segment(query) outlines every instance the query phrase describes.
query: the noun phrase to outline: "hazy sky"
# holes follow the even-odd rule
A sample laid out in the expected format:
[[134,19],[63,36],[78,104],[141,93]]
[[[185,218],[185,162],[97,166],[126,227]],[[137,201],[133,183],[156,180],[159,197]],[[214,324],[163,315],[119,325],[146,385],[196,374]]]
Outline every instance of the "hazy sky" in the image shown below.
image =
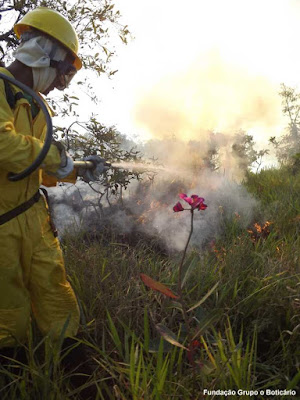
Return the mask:
[[84,116],[93,110],[105,124],[114,125],[124,134],[138,135],[142,138],[175,136],[187,139],[198,139],[206,129],[231,133],[239,129],[245,129],[259,141],[266,142],[270,136],[280,135],[287,123],[281,113],[281,100],[278,94],[281,83],[300,88],[300,0],[189,0],[185,2],[177,0],[114,0],[115,8],[120,10],[123,16],[121,22],[127,25],[135,38],[126,46],[119,41],[111,43],[111,50],[114,45],[116,54],[111,68],[119,70],[110,81],[105,75],[93,81],[102,103],[96,107],[91,103],[83,101]]
[[198,138],[202,130],[209,129],[223,131],[232,131],[243,127],[257,138],[266,138],[280,133],[287,122],[282,119],[280,98],[278,94],[280,83],[296,86],[300,84],[300,58],[299,54],[300,26],[300,0],[209,0],[190,0],[186,2],[175,0],[115,0],[116,7],[122,12],[123,20],[128,26],[135,38],[129,45],[116,47],[117,57],[113,63],[119,71],[111,82],[103,78],[99,80],[99,89],[102,93],[102,103],[98,110],[100,120],[117,126],[123,133],[140,135],[144,138],[152,136],[161,137],[173,134],[186,139]]

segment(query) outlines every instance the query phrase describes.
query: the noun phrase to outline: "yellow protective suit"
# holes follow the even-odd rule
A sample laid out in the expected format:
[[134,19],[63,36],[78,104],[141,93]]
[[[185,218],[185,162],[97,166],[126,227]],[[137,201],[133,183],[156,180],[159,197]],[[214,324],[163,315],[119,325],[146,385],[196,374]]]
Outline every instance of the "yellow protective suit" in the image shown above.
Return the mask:
[[[54,236],[49,223],[47,207],[45,200],[42,196],[30,209],[0,226],[0,347],[16,345],[18,341],[26,341],[32,311],[39,328],[43,334],[50,334],[54,339],[59,337],[66,320],[70,317],[65,336],[71,336],[76,335],[79,323],[79,310],[75,295],[66,277],[62,253],[58,240]],[[7,103],[3,80],[0,80],[0,216],[31,198],[37,191],[41,184],[48,186],[56,183],[52,177],[48,180],[41,169],[37,170],[28,177],[18,182],[10,182],[7,178],[8,172],[18,173],[30,165],[42,148],[46,130],[46,124],[42,111],[32,120],[30,105],[26,99],[19,99],[13,111]],[[56,147],[52,145],[44,162],[46,170],[56,171],[60,163],[60,156]],[[6,69],[0,67],[0,72],[12,76]],[[16,92],[21,90],[11,85]]]

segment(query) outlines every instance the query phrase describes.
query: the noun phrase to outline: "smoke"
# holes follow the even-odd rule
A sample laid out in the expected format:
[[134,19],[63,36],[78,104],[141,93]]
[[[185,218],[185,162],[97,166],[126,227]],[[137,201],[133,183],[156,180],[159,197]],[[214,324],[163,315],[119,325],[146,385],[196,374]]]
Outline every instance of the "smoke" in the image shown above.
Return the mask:
[[[191,244],[199,249],[204,248],[212,240],[218,238],[222,233],[224,229],[224,222],[233,218],[238,218],[238,224],[242,229],[247,227],[252,221],[257,202],[247,191],[243,186],[219,174],[207,170],[202,172],[201,175],[190,177],[190,182],[188,185],[187,180],[183,181],[179,179],[175,180],[171,183],[166,177],[159,178],[156,185],[150,186],[146,192],[136,194],[136,202],[130,201],[130,208],[137,215],[141,215],[139,219],[142,223],[142,227],[143,231],[150,235],[160,238],[169,249],[178,251],[183,250],[190,231],[190,213],[187,211],[176,213],[173,212],[173,207],[179,200],[178,193],[183,192],[190,194],[196,194],[205,198],[205,202],[208,206],[205,211],[195,211],[194,224],[194,229]],[[182,205],[189,210],[189,205],[181,200]],[[138,202],[141,208],[139,211]]]
[[248,70],[225,61],[217,51],[212,51],[199,58],[187,68],[176,74],[166,76],[149,89],[139,94],[139,100],[135,107],[135,118],[138,125],[147,129],[152,137],[162,139],[172,135],[184,140],[206,140],[206,131],[216,131],[231,134],[238,129],[247,130],[264,129],[266,136],[281,123],[281,103],[278,94],[278,87],[265,77],[250,74]]
[[[257,204],[256,200],[248,194],[244,187],[221,174],[206,170],[197,175],[191,172],[187,180],[170,170],[162,172],[155,177],[153,181],[136,182],[132,184],[123,199],[122,204],[112,199],[110,205],[104,200],[100,209],[97,195],[84,182],[79,182],[75,185],[69,185],[50,189],[54,219],[61,237],[67,232],[78,232],[81,228],[91,233],[104,233],[107,228],[114,231],[118,237],[134,237],[139,239],[154,240],[170,252],[183,250],[190,231],[190,213],[186,211],[178,213],[173,213],[173,206],[180,200],[177,193],[184,192],[190,195],[194,193],[204,197],[208,208],[204,211],[195,211],[194,228],[191,245],[199,249],[203,249],[213,240],[219,237],[223,233],[225,221],[234,219],[238,219],[239,226],[244,229],[252,222],[254,210]],[[184,207],[189,208],[187,202]]]
[[271,83],[265,78],[249,75],[242,69],[224,62],[216,53],[212,53],[208,60],[198,59],[191,67],[180,74],[167,77],[144,95],[136,108],[136,120],[151,132],[153,138],[139,148],[145,156],[156,159],[155,165],[163,165],[154,172],[154,179],[149,180],[146,173],[143,183],[134,182],[130,184],[121,203],[112,198],[109,205],[104,198],[99,206],[99,196],[85,184],[80,182],[74,187],[52,189],[57,192],[53,202],[56,222],[62,237],[64,229],[75,229],[83,228],[90,231],[101,232],[108,226],[120,235],[153,238],[160,242],[171,251],[178,251],[184,248],[190,229],[190,214],[186,212],[174,213],[172,208],[179,199],[178,193],[196,194],[204,198],[208,208],[204,211],[195,211],[194,230],[191,244],[202,249],[212,240],[220,236],[224,230],[226,221],[234,219],[243,230],[253,221],[254,213],[257,203],[240,182],[249,163],[246,153],[237,154],[234,150],[234,146],[242,146],[246,130],[259,128],[267,133],[280,123],[280,99]]

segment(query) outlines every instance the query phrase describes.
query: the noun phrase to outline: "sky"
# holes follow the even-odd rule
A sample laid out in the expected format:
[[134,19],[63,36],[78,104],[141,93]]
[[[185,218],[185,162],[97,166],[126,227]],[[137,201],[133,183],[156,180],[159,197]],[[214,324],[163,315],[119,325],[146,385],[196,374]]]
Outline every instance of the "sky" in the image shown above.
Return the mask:
[[[113,37],[108,47],[115,52],[111,68],[119,71],[110,79],[105,75],[93,80],[97,93],[102,101],[96,107],[88,100],[79,105],[85,118],[93,111],[105,125],[114,125],[123,134],[142,140],[175,136],[186,141],[203,139],[207,130],[231,134],[242,129],[253,135],[255,140],[261,147],[265,147],[270,136],[281,136],[288,122],[283,116],[279,92],[281,83],[300,88],[300,54],[299,49],[300,27],[300,0],[189,0],[185,2],[177,0],[114,0],[115,8],[122,13],[121,23],[128,26],[133,38],[127,45]],[[84,72],[80,71],[78,80]]]
[[151,138],[162,138],[174,135],[184,140],[199,139],[205,130],[228,132],[243,129],[253,135],[256,141],[266,143],[269,137],[280,135],[287,123],[281,113],[280,83],[298,88],[300,81],[300,54],[299,50],[300,26],[300,0],[209,0],[190,0],[186,2],[175,0],[115,0],[115,6],[122,14],[121,22],[128,25],[134,38],[127,46],[115,44],[116,55],[112,66],[119,70],[111,81],[104,76],[96,82],[101,99],[101,105],[96,109],[102,122],[116,126],[121,132],[130,136],[137,136],[144,140]]

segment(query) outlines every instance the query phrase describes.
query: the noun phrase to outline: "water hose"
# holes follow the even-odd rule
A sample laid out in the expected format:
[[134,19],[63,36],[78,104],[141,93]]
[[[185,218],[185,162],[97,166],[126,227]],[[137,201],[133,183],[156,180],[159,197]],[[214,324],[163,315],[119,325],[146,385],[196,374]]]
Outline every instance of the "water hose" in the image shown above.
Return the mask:
[[17,80],[6,75],[0,72],[0,79],[6,80],[14,85],[18,87],[23,91],[27,93],[34,98],[40,107],[44,114],[47,126],[46,138],[45,139],[44,144],[40,152],[37,157],[30,166],[21,172],[16,174],[11,171],[8,175],[8,179],[11,181],[18,181],[28,176],[33,172],[41,165],[47,154],[50,148],[52,140],[53,133],[53,129],[51,117],[46,106],[40,96],[30,88],[26,85]]

